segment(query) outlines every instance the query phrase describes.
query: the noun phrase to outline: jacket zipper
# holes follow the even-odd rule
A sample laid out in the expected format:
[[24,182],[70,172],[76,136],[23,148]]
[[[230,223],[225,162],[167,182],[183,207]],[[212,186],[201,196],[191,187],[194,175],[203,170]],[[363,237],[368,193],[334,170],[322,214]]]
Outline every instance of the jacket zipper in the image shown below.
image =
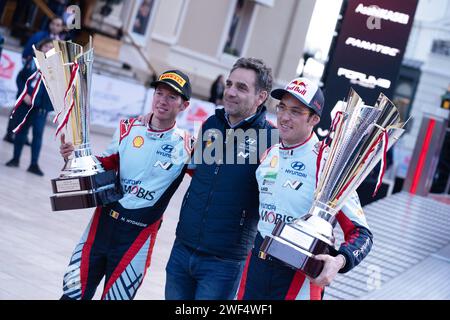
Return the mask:
[[243,210],[241,217],[240,224],[240,226],[244,226],[243,225],[245,221],[246,214],[246,210]]
[[202,229],[200,230],[199,237],[199,248],[200,246],[201,240],[203,236],[203,229],[205,224],[206,218],[209,208],[212,194],[213,193],[216,182],[216,178],[220,168],[220,166],[221,165],[217,164],[215,169],[214,170],[214,179],[212,183],[208,197],[208,201],[202,218]]
[[208,200],[205,212],[207,212],[209,208],[210,203],[212,194],[213,193],[216,182],[218,171],[219,173],[220,166],[221,165],[217,164],[215,169],[214,170],[214,179],[208,196]]

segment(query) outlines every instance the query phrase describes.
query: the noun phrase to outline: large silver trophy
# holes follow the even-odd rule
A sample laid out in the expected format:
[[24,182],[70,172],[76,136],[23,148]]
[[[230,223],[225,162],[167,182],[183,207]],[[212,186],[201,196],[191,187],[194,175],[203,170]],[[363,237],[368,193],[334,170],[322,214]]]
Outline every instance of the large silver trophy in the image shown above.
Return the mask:
[[88,46],[84,49],[81,45],[68,41],[53,41],[54,48],[46,53],[34,49],[35,55],[35,61],[53,106],[57,114],[54,121],[58,123],[56,135],[64,130],[68,141],[72,142],[75,148],[73,157],[66,162],[59,177],[52,180],[52,187],[55,195],[50,198],[53,211],[93,207],[111,202],[121,198],[120,190],[116,185],[116,173],[112,170],[106,172],[96,157],[92,155],[89,139],[89,124],[90,120],[89,103],[92,73],[92,66],[94,60],[92,42],[90,38]]
[[[390,100],[384,95],[380,94],[375,106],[367,106],[352,88],[342,111],[338,113],[332,126],[333,137],[330,147],[325,150],[327,153],[326,160],[322,167],[311,208],[307,214],[290,223],[279,222],[275,227],[270,236],[266,236],[260,248],[260,257],[265,259],[269,256],[275,258],[313,278],[319,275],[323,267],[323,262],[315,259],[314,255],[325,253],[335,255],[333,229],[336,223],[335,217],[351,193],[355,191],[380,160],[384,159],[387,150],[397,141],[404,131],[398,110]],[[380,174],[378,186],[382,183]]]

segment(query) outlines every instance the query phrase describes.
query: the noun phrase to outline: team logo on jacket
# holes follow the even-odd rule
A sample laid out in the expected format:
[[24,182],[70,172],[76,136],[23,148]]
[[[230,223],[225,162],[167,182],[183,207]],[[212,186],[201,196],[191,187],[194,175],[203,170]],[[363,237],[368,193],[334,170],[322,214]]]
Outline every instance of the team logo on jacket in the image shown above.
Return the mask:
[[169,170],[173,165],[174,164],[169,161],[165,162],[163,162],[159,160],[152,166],[157,167],[158,167],[158,166],[165,170]]
[[275,168],[277,166],[278,162],[278,156],[273,156],[271,160],[270,161],[270,166],[271,168]]
[[268,187],[267,186],[264,186],[260,187],[260,192],[261,194],[265,194],[272,195],[272,192],[270,192]]
[[282,187],[287,188],[287,187],[291,188],[295,190],[299,190],[299,189],[303,184],[302,182],[298,181],[296,181],[286,180]]
[[171,153],[173,151],[174,147],[174,146],[167,144],[163,145],[161,148],[164,152],[169,153]]
[[286,223],[290,222],[295,218],[291,216],[290,215],[282,214],[276,212],[276,206],[272,204],[265,203],[261,203],[260,219],[264,222],[272,224],[276,224],[280,221],[282,221]]
[[301,171],[304,171],[306,167],[305,166],[302,162],[298,161],[296,161],[291,163],[291,168],[293,169],[287,169],[286,168],[285,173],[293,175],[300,177],[306,178],[307,176],[306,174]]
[[243,157],[244,159],[248,158],[250,154],[248,153],[246,153],[242,151],[238,153],[239,158],[240,157]]
[[316,143],[313,148],[313,152],[317,155],[319,154],[320,149],[322,145],[322,142],[320,141]]
[[206,142],[205,146],[206,148],[210,147],[219,136],[221,133],[217,130],[213,129],[209,129],[205,132],[207,139],[206,137]]
[[296,161],[291,163],[291,168],[297,171],[303,171],[305,169],[305,165],[301,162],[300,161]]
[[298,93],[304,96],[307,92],[307,88],[306,84],[302,81],[297,80],[293,80],[288,86],[286,89],[288,91],[293,91]]
[[244,153],[249,154],[249,152],[256,152],[257,150],[257,140],[252,138],[248,136],[245,136],[244,142],[241,142],[239,145],[239,149],[244,151]]
[[275,180],[277,177],[277,172],[268,172],[262,177],[265,179],[271,179]]
[[124,185],[123,188],[124,193],[128,193],[129,194],[134,195],[138,198],[144,199],[150,201],[154,200],[154,195],[156,191],[150,191],[145,189],[138,185]]
[[161,150],[157,150],[157,154],[162,156],[165,157],[171,158],[172,154],[173,151],[175,147],[173,145],[167,144],[165,144],[161,146]]
[[144,140],[142,136],[136,136],[133,140],[133,145],[135,148],[139,148],[144,144]]
[[252,138],[248,136],[246,136],[245,139],[245,143],[249,145],[253,145],[256,144],[257,140]]
[[279,151],[283,159],[287,159],[293,156],[293,154],[294,150],[292,149],[288,149],[290,150],[281,150]]

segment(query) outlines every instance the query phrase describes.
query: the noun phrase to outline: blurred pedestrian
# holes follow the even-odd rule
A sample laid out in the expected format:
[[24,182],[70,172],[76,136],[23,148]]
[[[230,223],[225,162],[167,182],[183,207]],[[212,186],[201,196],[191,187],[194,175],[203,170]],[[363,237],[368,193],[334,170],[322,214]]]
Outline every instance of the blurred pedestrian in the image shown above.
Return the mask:
[[210,89],[210,96],[209,101],[217,105],[222,105],[223,93],[224,93],[225,85],[224,77],[221,73],[216,79],[213,83]]
[[[56,16],[61,17],[62,17],[65,10],[68,5],[69,1],[67,0],[50,0],[46,2],[49,8]],[[45,14],[43,18],[42,17],[41,27],[40,29],[44,31],[48,29],[50,20],[49,19]]]
[[[42,139],[48,112],[54,110],[44,85],[39,86],[39,76],[31,78],[37,69],[33,59],[30,59],[19,73],[17,83],[21,83],[19,99],[16,109],[12,113],[13,123],[17,125],[18,130],[14,138],[14,147],[13,158],[5,164],[9,167],[18,167],[23,147],[25,143],[29,129],[33,126],[33,137],[31,145],[31,163],[27,171],[40,176],[44,175],[38,165],[38,161],[42,143]],[[41,41],[38,45],[38,49],[44,53],[53,48],[52,39],[47,38]]]
[[143,35],[145,34],[148,23],[150,16],[153,3],[153,0],[144,0],[141,4],[136,15],[133,27],[133,32],[138,33]]
[[54,17],[51,21],[48,29],[44,31],[40,31],[32,35],[25,45],[23,50],[22,57],[24,64],[26,64],[28,60],[32,59],[33,55],[33,50],[32,46],[35,45],[44,39],[49,38],[55,40],[67,40],[67,37],[64,31],[64,24],[63,19],[59,17]]
[[[33,55],[34,57],[32,45],[36,45],[46,39],[49,39],[49,41],[56,40],[66,40],[66,35],[64,32],[64,24],[62,19],[56,16],[50,23],[48,31],[40,31],[31,36],[24,47],[22,55],[22,61],[24,65],[23,72],[18,74],[16,81],[18,88],[18,96],[22,92],[23,86],[25,82],[28,77],[22,78],[27,74],[26,70],[30,71],[30,68],[34,68]],[[14,135],[12,131],[17,124],[13,121],[18,117],[13,118],[11,116],[8,123],[6,135],[2,140],[13,143],[14,139]],[[25,144],[29,145],[28,139]],[[29,72],[28,76],[32,74],[34,71],[30,73]]]

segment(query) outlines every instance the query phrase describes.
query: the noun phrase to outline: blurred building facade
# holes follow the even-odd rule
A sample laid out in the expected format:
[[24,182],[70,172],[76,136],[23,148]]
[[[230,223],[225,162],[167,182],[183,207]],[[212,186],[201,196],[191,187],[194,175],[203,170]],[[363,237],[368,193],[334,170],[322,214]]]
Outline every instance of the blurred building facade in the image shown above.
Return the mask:
[[[398,166],[397,176],[404,178],[408,171],[410,163],[414,163],[413,159],[418,157],[421,149],[414,146],[423,144],[419,137],[419,133],[424,117],[436,119],[440,121],[449,120],[449,110],[441,108],[442,98],[450,88],[450,32],[450,2],[443,0],[419,0],[418,6],[403,62],[394,97],[394,103],[399,106],[405,118],[412,117],[407,126],[407,131],[394,149],[396,153]],[[436,169],[432,177],[431,192],[440,193],[449,191],[450,155],[449,149],[450,143],[450,132],[448,128],[446,132],[434,132],[435,135],[443,134],[444,138],[443,146],[433,146],[429,152],[436,152]]]
[[[179,68],[190,75],[195,97],[207,100],[212,82],[220,74],[227,74],[238,57],[249,56],[262,58],[273,69],[274,86],[281,86],[297,74],[299,59],[304,55],[305,43],[316,0],[123,0],[82,0],[68,2],[78,4],[81,9],[81,29],[77,32],[78,42],[86,42],[89,35],[93,35],[96,56],[106,60],[115,61],[119,69],[131,68],[133,76],[142,83],[149,83],[150,78],[169,68]],[[440,117],[448,117],[448,110],[440,109],[440,101],[450,84],[450,57],[448,51],[448,44],[450,40],[450,3],[446,0],[419,0],[412,28],[393,99],[405,118],[412,117],[404,136],[396,147],[399,169],[395,175],[404,178],[415,145],[423,114],[430,113]],[[6,6],[0,21],[3,26],[10,24],[14,6],[19,1],[6,1]],[[43,1],[28,1],[34,3]]]
[[292,78],[295,74],[299,58],[303,53],[305,39],[310,19],[314,8],[315,0],[151,0],[130,0],[113,6],[110,14],[105,17],[100,14],[105,3],[101,1],[93,1],[90,17],[85,20],[87,26],[93,29],[114,36],[119,29],[124,35],[115,41],[97,35],[97,42],[103,42],[97,52],[129,64],[135,68],[157,73],[170,68],[178,68],[190,74],[194,93],[199,97],[208,97],[211,84],[218,74],[227,74],[237,58],[241,56],[263,58],[273,69],[275,82],[280,84]]
[[[93,35],[96,55],[127,64],[144,78],[150,74],[158,74],[167,68],[178,68],[188,73],[191,77],[194,94],[201,98],[208,98],[211,84],[218,74],[227,74],[237,58],[242,56],[262,58],[273,70],[275,83],[283,84],[295,76],[299,59],[302,55],[307,31],[316,0],[131,0],[123,1],[99,0],[90,1],[71,1],[81,7],[81,29],[77,32],[78,40],[87,41],[89,35]],[[8,28],[16,1],[8,1],[1,23]]]
[[443,0],[420,0],[405,55],[405,61],[404,66],[408,64],[413,65],[420,69],[420,78],[417,84],[416,93],[413,92],[414,86],[410,84],[405,83],[403,88],[398,88],[397,92],[404,92],[405,96],[409,94],[414,95],[414,99],[411,102],[410,109],[408,113],[412,118],[410,129],[403,139],[405,147],[412,149],[415,144],[422,117],[424,113],[430,114],[443,118],[448,118],[448,111],[440,108],[442,95],[445,94],[450,83],[450,46],[450,2]]

